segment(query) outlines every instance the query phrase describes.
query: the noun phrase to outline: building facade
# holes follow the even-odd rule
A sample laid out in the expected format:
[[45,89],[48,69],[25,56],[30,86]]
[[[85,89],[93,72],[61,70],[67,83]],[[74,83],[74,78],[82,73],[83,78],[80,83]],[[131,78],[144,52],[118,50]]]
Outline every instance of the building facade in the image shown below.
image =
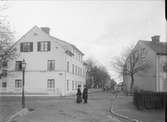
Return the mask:
[[36,26],[29,31],[19,40],[14,44],[12,48],[16,48],[16,58],[8,62],[6,67],[7,71],[7,76],[0,79],[0,94],[11,94],[18,95],[21,93],[22,87],[22,64],[23,58],[26,62],[25,77],[25,95],[47,95],[62,96],[66,95],[75,94],[78,85],[82,86],[86,83],[85,81],[86,73],[86,69],[83,63],[83,58],[84,54],[75,46],[71,44],[54,37],[50,35],[50,29],[47,27],[40,28]]
[[[152,39],[152,41],[146,41],[142,40],[138,41],[138,42],[133,50],[137,50],[140,54],[140,52],[142,53],[145,60],[148,63],[149,67],[150,68],[146,68],[146,70],[141,71],[137,72],[134,76],[134,88],[140,89],[143,90],[159,92],[166,92],[167,90],[167,43],[165,42],[160,42],[160,36],[153,36]],[[131,79],[129,75],[125,75],[124,74],[123,79],[126,84],[128,90],[130,90]],[[128,65],[129,65],[128,58],[125,64]]]

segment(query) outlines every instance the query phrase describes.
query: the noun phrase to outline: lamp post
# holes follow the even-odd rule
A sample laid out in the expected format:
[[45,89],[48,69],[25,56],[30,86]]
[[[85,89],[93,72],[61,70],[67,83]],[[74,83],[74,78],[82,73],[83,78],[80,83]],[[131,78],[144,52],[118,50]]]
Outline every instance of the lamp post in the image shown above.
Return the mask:
[[24,91],[25,77],[25,73],[26,63],[24,59],[23,58],[22,65],[22,75],[23,73],[22,78],[23,81],[22,86],[22,108],[25,108],[25,100]]

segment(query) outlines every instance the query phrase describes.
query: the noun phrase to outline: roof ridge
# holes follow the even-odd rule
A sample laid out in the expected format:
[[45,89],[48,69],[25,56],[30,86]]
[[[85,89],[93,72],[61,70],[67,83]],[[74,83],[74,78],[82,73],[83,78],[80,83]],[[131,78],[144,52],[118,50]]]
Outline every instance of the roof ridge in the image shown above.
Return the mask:
[[145,45],[152,49],[155,53],[160,53],[167,54],[167,42],[161,42],[154,44],[156,43],[152,43],[152,41],[144,41],[146,40],[142,41]]

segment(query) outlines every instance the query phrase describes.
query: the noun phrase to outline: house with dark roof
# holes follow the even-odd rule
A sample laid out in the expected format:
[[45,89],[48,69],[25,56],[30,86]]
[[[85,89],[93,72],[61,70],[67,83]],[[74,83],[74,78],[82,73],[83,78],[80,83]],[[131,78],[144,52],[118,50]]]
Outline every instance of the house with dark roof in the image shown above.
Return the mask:
[[83,63],[83,58],[84,54],[75,46],[65,41],[59,39],[50,35],[50,28],[46,27],[40,27],[35,26],[31,29],[16,42],[11,48],[16,48],[16,53],[17,57],[13,60],[9,61],[6,66],[7,76],[0,79],[0,95],[20,95],[23,87],[22,64],[23,58],[26,62],[25,75],[25,95],[43,95],[49,96],[47,95],[59,96],[66,95],[75,94],[78,86],[80,84],[82,89],[86,80],[86,69]]
[[[134,49],[132,50],[137,50],[140,54],[140,52],[144,55],[142,55],[147,63],[148,63],[149,66],[150,67],[145,70],[139,72],[134,75],[134,88],[142,90],[152,91],[161,92],[167,91],[167,42],[160,42],[160,36],[157,35],[152,37],[152,41],[139,40]],[[128,90],[130,90],[131,79],[130,76],[124,74],[123,79],[126,84]],[[128,59],[125,64],[126,65],[128,65]]]

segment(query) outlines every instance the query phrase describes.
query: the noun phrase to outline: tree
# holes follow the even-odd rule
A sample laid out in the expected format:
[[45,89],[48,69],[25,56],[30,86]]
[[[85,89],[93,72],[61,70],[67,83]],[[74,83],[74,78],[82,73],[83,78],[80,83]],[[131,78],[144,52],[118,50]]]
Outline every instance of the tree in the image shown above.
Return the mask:
[[[0,79],[3,76],[4,72],[5,71],[6,73],[6,70],[4,70],[6,68],[7,64],[8,61],[13,59],[13,57],[14,59],[16,55],[15,51],[16,53],[16,49],[12,47],[11,47],[13,43],[14,37],[13,33],[10,29],[8,24],[7,26],[5,23],[5,18],[2,17],[2,19],[0,19],[0,72],[1,70],[0,75]],[[0,8],[3,8],[2,5]]]
[[128,51],[127,49],[126,53],[119,57],[115,58],[115,59],[112,63],[112,64],[114,68],[120,75],[121,76],[130,76],[131,82],[130,87],[131,92],[133,89],[135,78],[135,74],[139,73],[137,72],[146,71],[150,66],[148,60],[146,60],[145,54],[146,56],[146,52],[145,52],[141,49],[137,49],[130,47],[132,48],[128,48]]
[[115,80],[113,79],[111,79],[110,86],[111,89],[114,89],[115,85],[117,84]]
[[86,62],[88,71],[87,72],[87,84],[90,89],[91,87],[98,88],[104,88],[106,83],[110,80],[110,76],[105,67],[96,63],[96,62],[91,59],[88,59]]
[[92,88],[94,85],[94,74],[93,67],[95,66],[95,62],[91,59],[89,59],[84,62],[85,63],[87,68],[86,79],[86,83],[88,88]]

